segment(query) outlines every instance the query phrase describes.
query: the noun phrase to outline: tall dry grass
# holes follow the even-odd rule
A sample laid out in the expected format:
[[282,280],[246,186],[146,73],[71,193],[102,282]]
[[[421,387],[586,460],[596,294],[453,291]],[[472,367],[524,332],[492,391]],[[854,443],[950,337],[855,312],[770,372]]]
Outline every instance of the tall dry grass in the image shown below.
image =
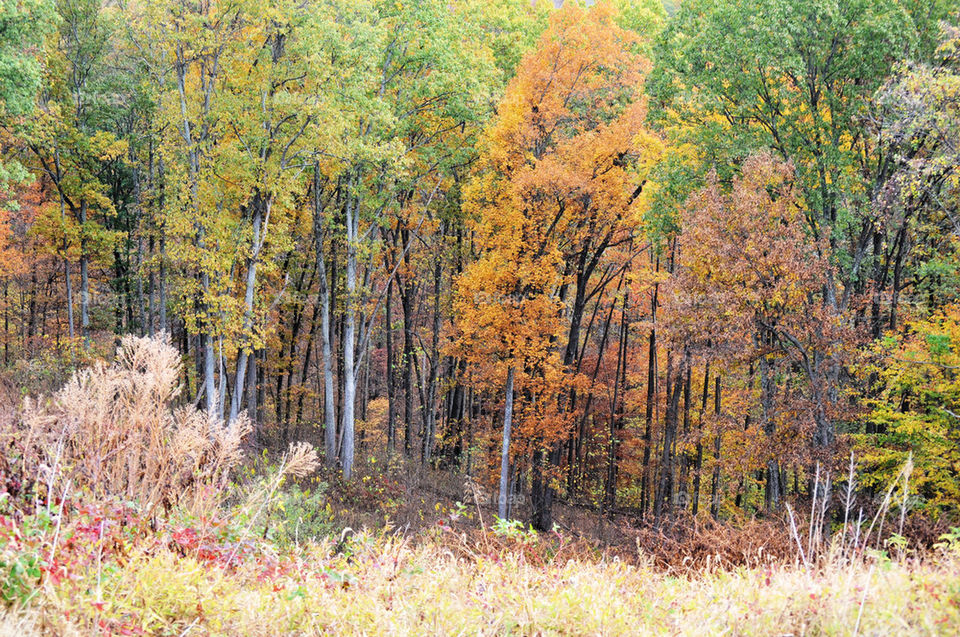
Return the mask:
[[95,499],[114,498],[136,503],[145,516],[180,505],[195,513],[217,505],[226,487],[229,471],[242,460],[241,442],[252,426],[243,416],[231,428],[209,418],[206,413],[191,407],[173,407],[180,393],[181,358],[165,334],[155,338],[123,337],[113,364],[99,363],[75,373],[65,386],[48,399],[25,400],[18,416],[0,423],[0,435],[11,471],[18,470],[25,482],[23,493],[33,492],[36,504],[50,505],[74,494],[88,495]]

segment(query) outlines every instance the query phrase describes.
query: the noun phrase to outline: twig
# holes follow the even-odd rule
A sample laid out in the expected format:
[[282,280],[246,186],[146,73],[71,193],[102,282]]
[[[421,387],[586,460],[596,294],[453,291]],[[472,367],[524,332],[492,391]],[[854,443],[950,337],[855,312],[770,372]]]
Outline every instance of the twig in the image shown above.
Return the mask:
[[795,523],[794,516],[792,509],[788,503],[785,504],[789,515],[791,535],[796,541],[801,558],[805,566],[809,567],[809,565],[805,556],[797,527]]
[[859,628],[861,622],[863,610],[868,592],[871,579],[875,565],[871,565],[867,576],[867,580],[864,586],[863,594],[860,601],[857,618],[853,633],[853,637],[858,636]]

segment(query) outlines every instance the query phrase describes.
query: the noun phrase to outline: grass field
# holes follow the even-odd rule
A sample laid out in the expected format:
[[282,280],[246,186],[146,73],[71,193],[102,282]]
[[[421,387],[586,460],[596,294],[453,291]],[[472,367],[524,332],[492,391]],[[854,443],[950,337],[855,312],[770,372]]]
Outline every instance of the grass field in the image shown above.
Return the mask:
[[960,633],[960,567],[949,554],[925,561],[892,562],[879,555],[862,564],[824,563],[817,567],[783,566],[703,570],[675,577],[648,566],[615,560],[585,561],[559,553],[545,563],[532,563],[523,547],[510,546],[497,538],[486,545],[446,536],[420,542],[361,534],[344,541],[329,540],[292,547],[278,554],[265,542],[245,544],[246,548],[224,557],[225,546],[195,540],[181,537],[156,537],[107,556],[77,547],[75,555],[95,558],[61,579],[47,577],[24,610],[11,610],[3,621],[4,634],[284,635],[291,634],[452,635],[548,634],[611,635],[819,635],[951,635]]

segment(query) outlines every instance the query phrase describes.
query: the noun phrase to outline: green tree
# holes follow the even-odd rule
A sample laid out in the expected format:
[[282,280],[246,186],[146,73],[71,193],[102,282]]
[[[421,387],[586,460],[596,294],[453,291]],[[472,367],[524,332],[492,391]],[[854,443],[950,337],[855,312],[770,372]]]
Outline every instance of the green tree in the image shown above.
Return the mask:
[[0,5],[0,116],[7,118],[28,114],[32,111],[41,82],[41,67],[39,58],[44,37],[52,25],[55,16],[53,0],[1,0]]
[[[915,22],[907,6],[897,0],[761,0],[754,2],[692,0],[684,3],[659,42],[654,94],[661,123],[684,132],[684,140],[697,146],[702,172],[715,162],[720,179],[727,182],[746,156],[757,149],[771,148],[794,165],[808,233],[821,258],[830,264],[823,277],[823,304],[838,321],[853,321],[852,307],[871,283],[882,287],[882,266],[891,256],[882,249],[891,229],[873,201],[885,183],[888,164],[866,124],[871,113],[873,97],[896,61],[923,54],[922,42],[931,27],[931,20]],[[830,359],[838,344],[830,344],[816,356],[824,359],[824,375],[811,381],[829,389],[823,393],[827,408],[838,400],[841,363]],[[829,445],[835,437],[835,425],[830,418],[822,418],[813,437],[816,445]]]

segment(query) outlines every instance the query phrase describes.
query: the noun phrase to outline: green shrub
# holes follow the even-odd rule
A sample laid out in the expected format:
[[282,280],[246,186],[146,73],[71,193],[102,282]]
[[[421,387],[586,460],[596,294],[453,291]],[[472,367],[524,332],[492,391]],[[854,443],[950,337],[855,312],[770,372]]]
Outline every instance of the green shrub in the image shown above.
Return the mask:
[[309,540],[315,540],[335,533],[330,507],[325,498],[327,484],[314,478],[305,485],[294,483],[287,486],[278,493],[270,507],[266,519],[267,533],[280,544],[300,543]]
[[0,516],[0,596],[5,604],[10,605],[25,606],[38,592],[44,568],[46,564],[43,551],[44,537],[51,527],[50,517],[43,510],[39,515],[27,516],[23,522],[18,524],[12,517]]

